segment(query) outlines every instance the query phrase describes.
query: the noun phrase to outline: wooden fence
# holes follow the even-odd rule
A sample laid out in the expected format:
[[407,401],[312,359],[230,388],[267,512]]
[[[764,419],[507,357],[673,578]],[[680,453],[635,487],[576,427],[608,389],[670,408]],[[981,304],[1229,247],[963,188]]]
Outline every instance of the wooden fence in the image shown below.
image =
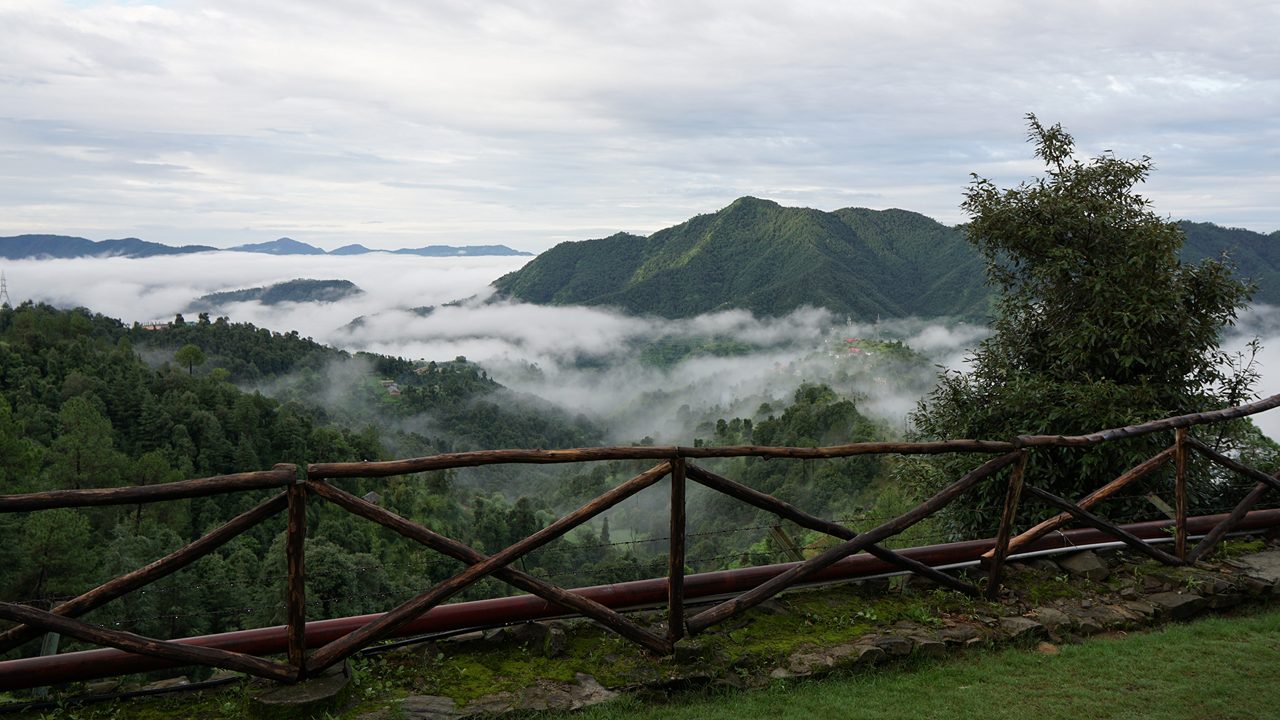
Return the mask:
[[[276,466],[268,470],[139,487],[67,490],[0,496],[0,512],[145,503],[268,488],[281,491],[185,547],[47,610],[0,601],[0,618],[17,623],[0,634],[0,652],[6,652],[50,630],[90,643],[181,663],[217,667],[284,682],[297,682],[393,634],[397,629],[485,577],[493,576],[566,610],[591,619],[652,652],[667,655],[684,635],[700,633],[802,582],[847,556],[864,551],[894,566],[970,595],[997,594],[1006,557],[1040,537],[1073,522],[1094,527],[1168,566],[1193,562],[1212,549],[1269,490],[1280,490],[1280,480],[1218,452],[1190,434],[1189,428],[1239,418],[1280,406],[1280,394],[1250,404],[1076,436],[1021,436],[1010,441],[964,440],[918,443],[862,443],[816,448],[743,446],[697,447],[611,447],[562,450],[504,450],[456,453],[392,461]],[[287,513],[287,659],[283,662],[242,653],[145,637],[76,620],[81,615],[189,565],[281,510]],[[613,460],[654,460],[656,464],[527,537],[489,556],[328,483],[331,479],[384,477],[470,466],[528,463],[574,463]],[[313,495],[469,566],[342,637],[309,651],[305,635],[305,565],[306,501]],[[661,635],[601,604],[518,570],[511,563],[668,477],[670,494],[667,632]],[[936,454],[981,453],[995,456],[902,515],[862,532],[818,517],[691,462],[711,458],[837,458],[876,454]],[[689,480],[833,538],[839,543],[737,596],[688,616],[684,603],[686,485]],[[1007,468],[1005,498],[993,547],[984,555],[987,577],[985,589],[907,557],[879,544],[932,515]],[[1029,483],[1026,473],[1029,455],[1043,448],[1079,448],[1173,430],[1172,445],[1076,502],[1062,498]],[[1089,511],[1093,506],[1172,460],[1175,464],[1175,545],[1172,554],[1159,549]],[[1192,451],[1258,484],[1195,548],[1187,549],[1187,456]],[[1020,501],[1028,495],[1062,512],[1014,536]]]

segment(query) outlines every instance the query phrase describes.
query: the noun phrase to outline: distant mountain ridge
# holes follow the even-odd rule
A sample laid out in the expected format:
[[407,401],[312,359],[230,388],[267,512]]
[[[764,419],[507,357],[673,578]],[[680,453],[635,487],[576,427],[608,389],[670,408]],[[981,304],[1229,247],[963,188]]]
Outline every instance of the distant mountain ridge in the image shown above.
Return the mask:
[[79,237],[41,234],[0,237],[0,257],[8,259],[102,257],[145,257],[159,255],[169,255],[213,251],[217,249],[209,246],[195,245],[175,247],[133,238],[94,241]]
[[[613,306],[632,313],[678,318],[738,307],[759,315],[782,316],[806,304],[864,320],[912,316],[987,319],[992,294],[985,284],[985,263],[960,230],[907,210],[847,208],[830,212],[782,206],[772,201],[744,196],[716,213],[701,215],[646,237],[622,233],[599,239],[561,243],[493,283],[497,296],[540,304]],[[1280,231],[1267,235],[1208,223],[1179,222],[1187,237],[1181,257],[1193,261],[1230,251],[1241,275],[1259,284],[1254,301],[1280,305]]]
[[232,251],[269,254],[274,255],[323,255],[327,253],[322,249],[303,242],[297,241],[287,237],[283,237],[275,240],[261,243],[246,244],[232,247],[227,250]]
[[42,234],[27,234],[0,238],[0,258],[15,260],[20,259],[63,259],[93,257],[114,257],[137,258],[205,252],[245,252],[276,255],[351,255],[371,253],[393,253],[435,257],[466,256],[533,256],[530,252],[518,251],[503,245],[451,246],[439,245],[391,250],[371,249],[359,244],[348,245],[329,252],[315,246],[286,237],[267,242],[242,245],[225,249],[202,245],[173,246],[132,238],[95,241],[80,237]]

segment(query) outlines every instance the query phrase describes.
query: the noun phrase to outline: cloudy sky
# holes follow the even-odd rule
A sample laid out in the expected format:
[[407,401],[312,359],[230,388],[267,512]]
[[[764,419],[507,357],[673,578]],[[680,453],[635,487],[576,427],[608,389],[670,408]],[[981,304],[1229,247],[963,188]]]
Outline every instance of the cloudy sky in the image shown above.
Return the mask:
[[821,209],[908,207],[953,224],[970,171],[1010,185],[1036,171],[1025,139],[1025,112],[1067,127],[1083,152],[1154,157],[1157,169],[1147,189],[1159,213],[1270,232],[1280,225],[1280,5],[1273,2],[866,2],[753,1],[591,2],[361,1],[75,2],[0,0],[0,235],[42,232],[230,245],[286,235],[328,248],[354,241],[377,247],[501,242],[527,251],[622,230],[649,233],[748,194]]

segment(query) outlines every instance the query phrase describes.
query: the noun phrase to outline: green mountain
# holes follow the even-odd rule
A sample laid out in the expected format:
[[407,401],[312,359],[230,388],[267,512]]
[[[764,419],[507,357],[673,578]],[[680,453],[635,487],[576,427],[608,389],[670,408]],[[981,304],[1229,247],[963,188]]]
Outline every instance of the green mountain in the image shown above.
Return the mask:
[[311,302],[328,303],[363,294],[363,290],[348,280],[320,280],[299,278],[268,286],[218,292],[205,295],[194,301],[188,311],[197,311],[214,310],[221,306],[236,302],[250,302],[255,301],[265,305],[273,305],[285,302]]
[[612,305],[632,312],[680,318],[728,308],[745,308],[759,315],[782,315],[804,305],[818,306],[861,319],[917,315],[982,317],[988,306],[981,261],[957,231],[917,213],[900,210],[843,209],[834,212],[783,207],[772,201],[743,197],[717,213],[699,216],[646,238],[622,233],[602,239],[560,244],[494,283],[499,296],[546,304]]
[[[540,304],[613,306],[631,313],[683,317],[732,308],[745,308],[759,315],[781,316],[803,305],[823,307],[858,320],[908,316],[986,319],[990,298],[982,260],[961,232],[912,211],[849,208],[833,211],[783,207],[771,201],[744,196],[718,212],[699,216],[646,237],[622,233],[600,239],[561,243],[493,283],[498,296]],[[1181,221],[1187,240],[1181,255],[1188,262],[1229,252],[1241,275],[1258,283],[1254,301],[1280,305],[1280,231],[1266,235],[1246,230]]]

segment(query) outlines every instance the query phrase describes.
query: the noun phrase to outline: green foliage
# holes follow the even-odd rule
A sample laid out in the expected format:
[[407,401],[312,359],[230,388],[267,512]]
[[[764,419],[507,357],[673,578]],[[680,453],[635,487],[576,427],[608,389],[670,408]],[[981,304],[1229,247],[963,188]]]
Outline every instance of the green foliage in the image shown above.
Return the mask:
[[[967,235],[986,260],[988,277],[1000,293],[993,335],[978,347],[970,373],[944,372],[937,388],[912,416],[918,437],[1007,439],[1020,434],[1078,434],[1173,415],[1231,406],[1247,399],[1253,373],[1232,368],[1218,347],[1219,333],[1247,302],[1249,290],[1223,261],[1207,260],[1192,264],[1179,261],[1182,232],[1150,211],[1148,200],[1132,191],[1151,171],[1151,159],[1121,160],[1108,154],[1085,163],[1073,158],[1073,139],[1059,126],[1045,127],[1030,115],[1030,139],[1047,168],[1046,175],[1009,190],[976,176],[962,205],[971,217]],[[1033,452],[1028,480],[1064,496],[1077,497],[1168,445],[1170,437],[1149,436],[1085,451],[1060,449]],[[989,530],[1004,490],[990,482],[976,499],[959,505],[952,517],[963,531]],[[945,461],[947,479],[977,462],[972,457]]]
[[50,446],[48,475],[56,487],[78,489],[84,487],[115,485],[123,460],[112,444],[114,432],[110,421],[87,396],[75,396],[63,403],[58,414],[59,433]]
[[745,355],[753,351],[755,346],[732,337],[722,336],[707,338],[699,338],[666,336],[645,344],[639,351],[640,363],[662,368],[670,368],[688,359],[703,356],[726,357]]
[[202,350],[197,345],[189,344],[184,345],[175,352],[174,359],[179,365],[186,366],[190,375],[194,375],[194,366],[204,364],[206,358]]
[[280,333],[246,323],[233,323],[223,316],[209,322],[202,315],[202,322],[175,322],[156,331],[136,325],[128,331],[128,342],[139,347],[154,348],[172,353],[188,345],[194,345],[206,354],[206,361],[214,367],[228,371],[227,380],[236,383],[254,383],[276,376],[308,369],[319,372],[331,358],[347,355],[302,337],[295,331]]

